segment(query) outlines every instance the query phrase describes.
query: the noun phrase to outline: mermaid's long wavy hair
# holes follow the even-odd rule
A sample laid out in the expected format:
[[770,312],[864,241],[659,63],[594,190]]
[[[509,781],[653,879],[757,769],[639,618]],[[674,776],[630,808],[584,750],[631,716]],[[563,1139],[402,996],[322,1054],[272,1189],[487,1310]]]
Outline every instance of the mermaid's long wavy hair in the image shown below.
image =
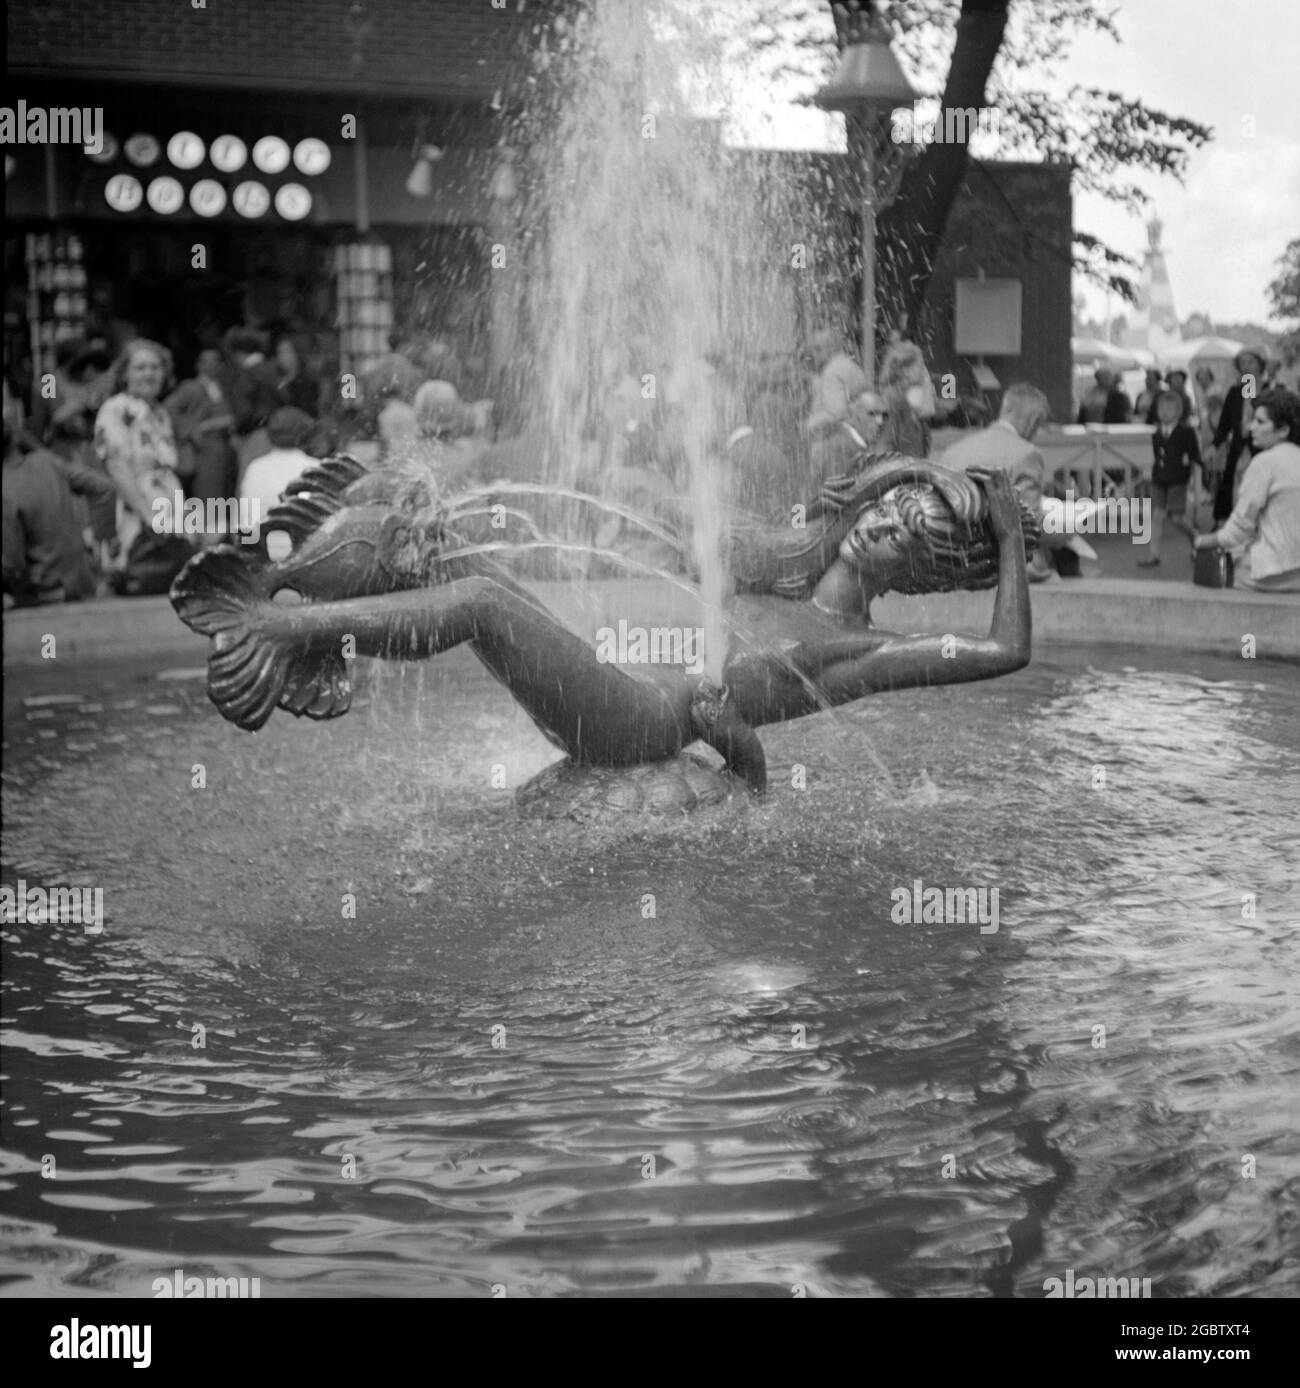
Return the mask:
[[[990,524],[982,491],[965,476],[959,481],[974,492],[972,509],[976,518],[968,524],[962,521],[942,493],[933,484],[907,483],[892,489],[880,502],[893,498],[905,527],[919,544],[918,560],[909,571],[892,575],[886,588],[908,596],[960,589],[977,590],[998,586],[999,548]],[[1039,521],[1021,500],[1021,525],[1027,559],[1032,554],[1040,539]]]

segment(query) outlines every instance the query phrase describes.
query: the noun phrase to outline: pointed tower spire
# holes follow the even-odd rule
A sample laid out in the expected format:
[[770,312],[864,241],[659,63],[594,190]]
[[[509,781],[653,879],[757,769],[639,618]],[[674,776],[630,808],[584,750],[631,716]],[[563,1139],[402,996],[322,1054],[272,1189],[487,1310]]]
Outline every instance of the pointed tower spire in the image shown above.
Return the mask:
[[1139,298],[1128,346],[1149,349],[1159,360],[1170,347],[1182,340],[1161,237],[1163,225],[1157,216],[1147,224],[1148,248],[1144,256],[1139,289]]

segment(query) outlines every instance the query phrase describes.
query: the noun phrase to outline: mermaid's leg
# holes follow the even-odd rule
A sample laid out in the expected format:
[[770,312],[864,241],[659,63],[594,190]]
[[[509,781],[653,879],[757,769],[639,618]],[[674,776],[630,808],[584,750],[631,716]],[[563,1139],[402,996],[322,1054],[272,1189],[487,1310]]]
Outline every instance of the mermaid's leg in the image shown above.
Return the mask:
[[209,664],[209,693],[224,716],[249,730],[263,726],[276,706],[322,719],[346,712],[351,694],[346,661],[352,655],[397,659],[424,659],[466,641],[547,734],[577,760],[614,766],[670,757],[696,736],[691,724],[692,685],[683,677],[639,678],[598,659],[594,650],[535,601],[487,577],[462,578],[436,587],[346,601],[283,606],[265,600],[239,555],[213,550],[187,569],[173,590],[173,602],[185,622],[214,639]]

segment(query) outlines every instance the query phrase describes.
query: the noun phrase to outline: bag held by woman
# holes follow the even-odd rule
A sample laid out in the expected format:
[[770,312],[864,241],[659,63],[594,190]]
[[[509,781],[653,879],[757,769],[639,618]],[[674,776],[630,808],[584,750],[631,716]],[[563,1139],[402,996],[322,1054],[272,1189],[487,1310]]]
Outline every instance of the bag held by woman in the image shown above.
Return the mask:
[[1193,583],[1197,585],[1212,588],[1231,588],[1233,584],[1233,560],[1231,554],[1223,548],[1215,546],[1197,550],[1194,557]]

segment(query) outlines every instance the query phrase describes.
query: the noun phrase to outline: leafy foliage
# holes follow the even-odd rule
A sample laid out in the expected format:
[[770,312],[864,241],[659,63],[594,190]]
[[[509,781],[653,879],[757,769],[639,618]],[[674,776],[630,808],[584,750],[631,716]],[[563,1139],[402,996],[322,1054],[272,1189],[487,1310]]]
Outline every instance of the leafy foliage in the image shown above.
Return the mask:
[[1074,260],[1075,268],[1123,299],[1136,304],[1136,292],[1130,274],[1140,269],[1136,260],[1113,249],[1096,237],[1076,229],[1074,233],[1075,251]]
[[1300,319],[1300,237],[1289,243],[1278,262],[1278,276],[1268,287],[1269,300],[1274,315],[1282,320]]
[[1294,324],[1278,339],[1277,348],[1284,362],[1290,366],[1300,360],[1300,237],[1289,243],[1278,262],[1278,274],[1266,290],[1274,317]]
[[[1098,87],[1073,85],[1064,97],[1053,82],[1080,36],[1098,34],[1120,41],[1112,10],[1105,0],[929,0],[894,0],[878,7],[903,67],[922,97],[938,98],[965,56],[957,39],[961,17],[1004,9],[1008,22],[987,83],[985,104],[997,113],[995,143],[976,146],[978,155],[995,158],[1064,161],[1071,166],[1075,186],[1142,211],[1151,200],[1131,175],[1141,170],[1183,179],[1191,153],[1211,139],[1211,130],[1195,121],[1152,108],[1138,98]],[[747,13],[753,20],[736,39],[756,69],[793,100],[809,101],[833,72],[837,56],[834,41],[856,4],[829,4],[822,0],[761,0]],[[1086,233],[1076,233],[1075,264],[1083,273],[1132,302],[1137,298],[1131,272],[1137,264]],[[907,170],[903,184],[930,176],[924,157]]]

